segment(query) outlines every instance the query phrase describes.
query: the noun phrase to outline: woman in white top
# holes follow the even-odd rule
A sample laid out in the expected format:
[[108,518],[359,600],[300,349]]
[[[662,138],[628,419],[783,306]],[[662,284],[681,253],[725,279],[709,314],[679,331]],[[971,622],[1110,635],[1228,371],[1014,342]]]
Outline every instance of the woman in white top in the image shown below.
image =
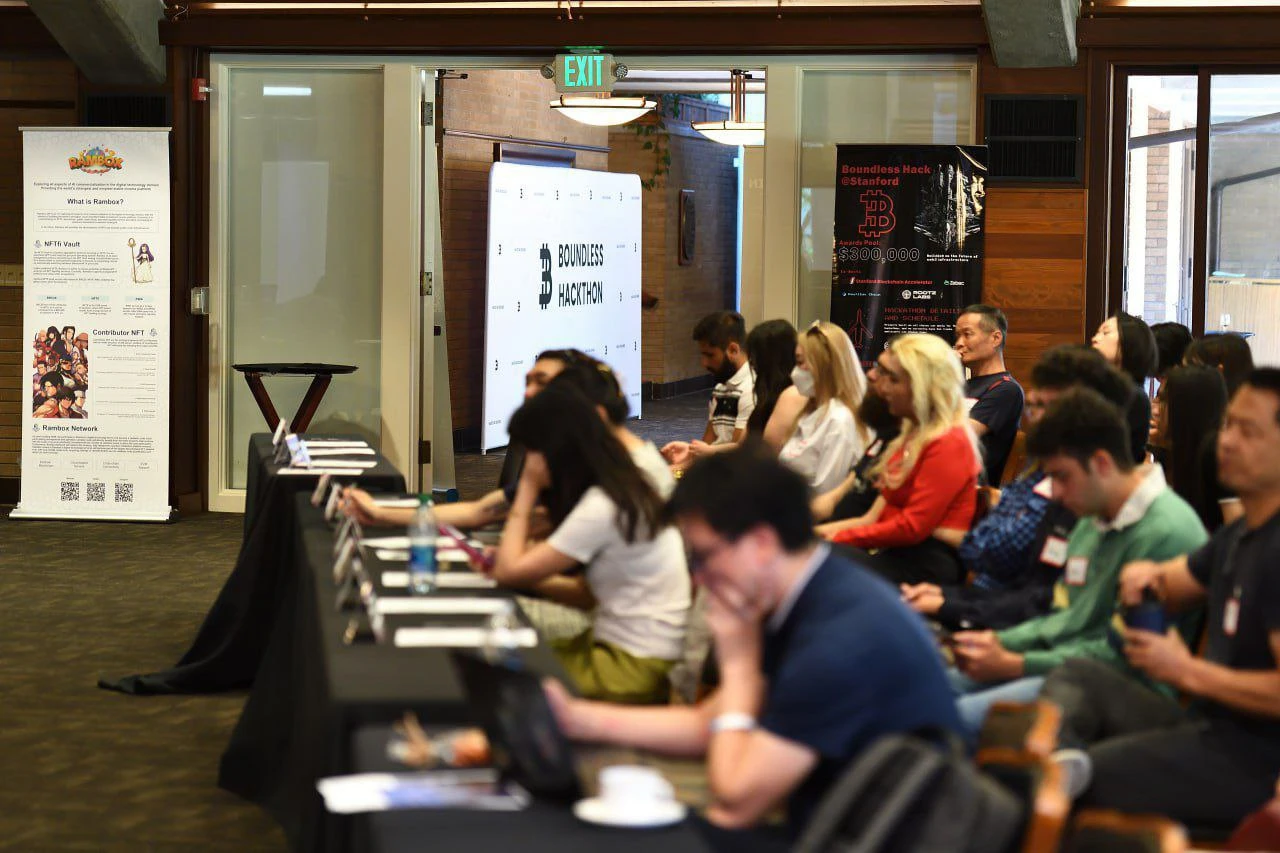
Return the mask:
[[[501,584],[521,588],[536,588],[546,596],[592,613],[592,627],[579,636],[550,644],[583,695],[633,704],[665,702],[670,694],[666,674],[681,656],[692,594],[682,539],[676,529],[662,523],[662,504],[653,487],[583,393],[569,383],[554,382],[511,416],[509,436],[528,450],[491,575]],[[545,542],[530,537],[530,516],[537,505],[545,506],[554,530]],[[582,564],[586,571],[578,577],[563,574]]]
[[[866,379],[847,334],[830,322],[816,321],[799,336],[796,351],[796,366],[792,374],[793,386],[806,400],[779,454],[779,459],[807,478],[815,494],[822,494],[839,485],[871,439],[869,430],[857,420],[855,415],[866,389]],[[778,409],[786,410],[781,401]]]

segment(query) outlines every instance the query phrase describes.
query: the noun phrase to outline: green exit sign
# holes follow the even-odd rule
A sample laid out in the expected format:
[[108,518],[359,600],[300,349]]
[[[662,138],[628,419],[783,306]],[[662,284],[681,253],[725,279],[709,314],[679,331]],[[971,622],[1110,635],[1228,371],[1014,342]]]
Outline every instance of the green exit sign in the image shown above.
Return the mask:
[[558,93],[611,93],[614,81],[613,74],[614,61],[612,55],[608,54],[594,53],[590,54],[557,54],[554,66],[556,89]]

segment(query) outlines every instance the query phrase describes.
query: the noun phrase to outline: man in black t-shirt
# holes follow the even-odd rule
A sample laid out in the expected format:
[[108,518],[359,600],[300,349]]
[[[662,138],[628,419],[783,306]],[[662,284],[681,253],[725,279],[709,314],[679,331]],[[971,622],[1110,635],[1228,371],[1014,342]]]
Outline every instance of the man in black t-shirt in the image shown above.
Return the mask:
[[1219,529],[1205,546],[1189,556],[1162,563],[1140,562],[1125,566],[1119,583],[1123,603],[1134,606],[1152,589],[1170,611],[1186,610],[1207,603],[1207,645],[1203,657],[1196,657],[1174,631],[1164,635],[1130,628],[1124,630],[1125,652],[1131,663],[1154,681],[1171,685],[1193,700],[1188,710],[1156,696],[1134,679],[1106,680],[1080,668],[1073,675],[1071,662],[1047,681],[1044,693],[1050,700],[1065,697],[1064,731],[1084,737],[1103,735],[1084,755],[1059,756],[1083,804],[1137,813],[1159,813],[1204,830],[1228,830],[1271,798],[1280,768],[1280,368],[1255,369],[1231,400],[1218,441],[1217,454],[1221,480],[1239,495],[1245,517]]
[[1005,368],[1003,354],[1008,325],[1004,312],[992,306],[981,304],[967,306],[957,319],[954,346],[970,376],[966,386],[966,401],[971,422],[982,443],[987,485],[999,486],[1021,419],[1024,399],[1022,388]]

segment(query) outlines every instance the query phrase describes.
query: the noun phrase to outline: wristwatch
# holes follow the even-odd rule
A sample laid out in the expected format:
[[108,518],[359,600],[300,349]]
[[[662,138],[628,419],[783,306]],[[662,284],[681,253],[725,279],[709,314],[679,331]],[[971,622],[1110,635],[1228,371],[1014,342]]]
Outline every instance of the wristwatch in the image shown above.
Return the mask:
[[729,731],[751,731],[758,727],[757,719],[749,714],[742,712],[727,712],[718,715],[711,720],[709,729],[712,734]]

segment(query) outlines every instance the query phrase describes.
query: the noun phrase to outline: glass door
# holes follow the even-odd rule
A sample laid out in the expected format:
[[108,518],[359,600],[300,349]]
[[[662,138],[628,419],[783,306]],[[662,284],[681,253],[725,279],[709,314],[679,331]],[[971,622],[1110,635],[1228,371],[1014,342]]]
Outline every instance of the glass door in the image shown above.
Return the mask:
[[[250,435],[269,429],[236,363],[323,363],[355,366],[355,373],[334,376],[308,432],[359,436],[389,456],[403,471],[413,472],[417,461],[421,378],[430,375],[431,357],[414,359],[420,337],[424,270],[417,225],[423,215],[417,171],[429,160],[434,171],[434,138],[421,132],[422,70],[405,64],[281,57],[218,58],[212,63],[210,293],[209,507],[216,511],[241,511]],[[263,383],[280,417],[291,418],[310,382],[305,376],[267,376]]]
[[1191,327],[1192,318],[1192,266],[1197,107],[1197,75],[1136,75],[1128,77],[1127,172],[1129,176],[1125,223],[1124,311],[1153,324],[1172,321]]
[[1237,333],[1246,336],[1257,364],[1280,365],[1280,236],[1275,227],[1280,218],[1280,122],[1280,74],[1213,74],[1210,78],[1210,119],[1207,242],[1206,333]]

